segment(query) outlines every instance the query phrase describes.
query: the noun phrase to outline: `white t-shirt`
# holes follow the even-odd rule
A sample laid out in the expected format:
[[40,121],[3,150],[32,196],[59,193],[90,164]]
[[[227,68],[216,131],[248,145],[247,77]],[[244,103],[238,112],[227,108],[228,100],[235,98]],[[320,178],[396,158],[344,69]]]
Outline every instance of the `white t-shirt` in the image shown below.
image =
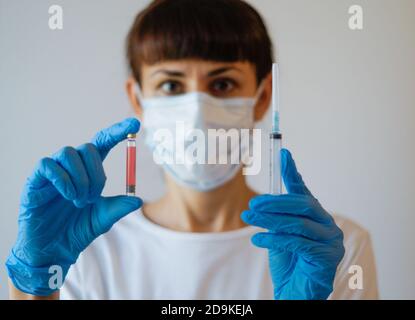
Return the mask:
[[[267,250],[255,247],[250,240],[251,236],[262,229],[252,226],[245,227],[237,230],[217,233],[190,233],[174,231],[155,224],[149,220],[138,210],[125,217],[113,226],[110,231],[96,239],[80,256],[76,264],[71,267],[61,291],[61,299],[273,299],[273,287],[269,271]],[[336,224],[343,230],[346,253],[338,268],[331,299],[377,299],[376,271],[369,233],[349,220],[335,216]],[[349,274],[348,270],[351,265],[360,265],[363,271],[363,289],[350,289],[348,283],[353,274]]]

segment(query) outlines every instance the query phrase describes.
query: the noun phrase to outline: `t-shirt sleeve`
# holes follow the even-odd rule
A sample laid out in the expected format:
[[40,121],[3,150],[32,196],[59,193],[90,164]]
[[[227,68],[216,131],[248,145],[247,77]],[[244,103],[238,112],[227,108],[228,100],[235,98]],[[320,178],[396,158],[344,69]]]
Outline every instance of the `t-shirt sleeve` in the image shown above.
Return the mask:
[[83,300],[82,276],[81,267],[82,262],[81,259],[82,254],[76,263],[70,267],[64,283],[60,290],[60,300]]
[[339,225],[344,234],[345,255],[338,267],[334,284],[334,290],[329,298],[335,300],[368,300],[379,299],[378,295],[377,278],[374,254],[370,234],[365,230],[351,221],[347,221],[343,225]]

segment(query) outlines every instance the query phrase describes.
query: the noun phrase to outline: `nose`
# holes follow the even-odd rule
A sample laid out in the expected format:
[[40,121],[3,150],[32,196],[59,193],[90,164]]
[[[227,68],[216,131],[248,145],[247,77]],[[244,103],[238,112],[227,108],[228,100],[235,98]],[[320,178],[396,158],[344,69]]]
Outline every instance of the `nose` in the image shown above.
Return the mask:
[[189,92],[202,92],[209,93],[207,84],[199,77],[195,75],[188,79],[186,87],[186,91]]

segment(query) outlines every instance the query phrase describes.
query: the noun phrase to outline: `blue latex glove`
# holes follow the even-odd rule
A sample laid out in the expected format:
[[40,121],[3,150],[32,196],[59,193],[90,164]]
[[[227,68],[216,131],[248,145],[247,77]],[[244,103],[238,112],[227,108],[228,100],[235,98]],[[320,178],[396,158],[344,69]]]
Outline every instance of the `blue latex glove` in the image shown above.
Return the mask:
[[50,158],[43,158],[25,184],[21,199],[18,223],[18,235],[17,240],[6,262],[8,274],[15,287],[26,293],[39,296],[47,296],[54,292],[56,288],[52,289],[49,284],[50,277],[49,267],[58,266],[62,268],[62,275],[64,279],[71,265],[75,263],[80,253],[96,238],[110,229],[114,223],[129,213],[141,207],[142,202],[141,198],[124,196],[102,197],[101,195],[106,179],[102,163],[110,150],[130,133],[136,133],[140,129],[138,120],[131,118],[101,131],[93,138],[92,143],[82,145],[77,148],[65,147]]
[[311,194],[305,185],[288,150],[284,149],[281,152],[281,165],[282,175],[288,194],[278,195],[259,195],[250,200],[249,210],[243,212],[241,216],[246,223],[267,229],[270,231],[255,234],[252,239],[253,244],[259,247],[269,249],[269,262],[271,275],[274,287],[274,295],[275,299],[287,300],[292,299],[327,299],[333,289],[333,284],[337,267],[344,255],[343,234],[330,215]]

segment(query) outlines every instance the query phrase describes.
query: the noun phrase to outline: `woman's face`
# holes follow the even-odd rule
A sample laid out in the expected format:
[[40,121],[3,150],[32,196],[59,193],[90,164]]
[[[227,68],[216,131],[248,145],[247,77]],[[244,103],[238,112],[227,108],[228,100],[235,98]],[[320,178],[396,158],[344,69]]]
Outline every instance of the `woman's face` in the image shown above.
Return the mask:
[[[167,61],[151,65],[142,64],[141,69],[141,88],[144,98],[160,96],[173,96],[197,91],[206,93],[219,98],[246,97],[253,97],[257,93],[258,85],[256,79],[256,73],[255,66],[248,62],[218,62],[202,60],[197,60],[183,59],[185,60]],[[271,76],[267,76],[264,81],[262,93],[255,108],[255,121],[260,120],[266,111],[269,105],[271,97]],[[133,78],[127,80],[127,91],[133,107],[138,116],[141,117],[142,113],[142,109],[136,98],[134,87],[136,84]]]

